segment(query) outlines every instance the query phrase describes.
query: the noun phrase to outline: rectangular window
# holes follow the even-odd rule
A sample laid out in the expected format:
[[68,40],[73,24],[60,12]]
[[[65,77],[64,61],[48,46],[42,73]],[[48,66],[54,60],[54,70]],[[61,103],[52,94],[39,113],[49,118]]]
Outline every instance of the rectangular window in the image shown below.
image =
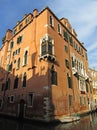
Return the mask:
[[69,37],[70,46],[71,44],[73,47],[73,41],[72,37]]
[[21,53],[20,52],[20,47],[17,51],[17,54]]
[[53,27],[54,27],[54,21],[52,16],[50,16],[50,26]]
[[69,62],[66,58],[65,60],[65,64],[68,69],[69,67]]
[[49,42],[48,45],[48,53],[52,55],[52,43]]
[[61,34],[61,28],[59,24],[58,25],[58,33]]
[[11,71],[12,69],[12,62],[11,64],[7,65],[7,71]]
[[15,35],[17,33],[17,29],[15,29],[14,32]]
[[72,88],[72,82],[71,77],[67,74],[68,83],[68,87],[71,88]]
[[63,36],[66,41],[68,41],[68,33],[67,32],[63,30]]
[[10,98],[10,103],[14,103],[15,97],[13,94]]
[[51,72],[51,81],[52,85],[57,85],[57,72],[53,70]]
[[14,81],[14,89],[18,88],[18,77],[16,77]]
[[64,50],[68,53],[68,48],[65,44],[64,46]]
[[69,106],[70,108],[73,104],[73,99],[72,95],[69,95]]
[[28,96],[28,106],[32,107],[33,105],[33,100],[34,94],[33,93],[29,93]]
[[88,87],[88,83],[86,81],[86,92],[89,92]]
[[75,61],[73,60],[73,56],[72,58],[72,67],[75,67]]
[[23,28],[23,24],[20,24],[19,26],[19,30],[21,30]]
[[21,41],[22,43],[22,36],[19,36],[17,39],[17,43],[18,45]]
[[42,56],[46,54],[46,52],[47,48],[46,50],[47,45],[46,44],[42,44],[42,46],[41,51],[43,52],[41,52]]

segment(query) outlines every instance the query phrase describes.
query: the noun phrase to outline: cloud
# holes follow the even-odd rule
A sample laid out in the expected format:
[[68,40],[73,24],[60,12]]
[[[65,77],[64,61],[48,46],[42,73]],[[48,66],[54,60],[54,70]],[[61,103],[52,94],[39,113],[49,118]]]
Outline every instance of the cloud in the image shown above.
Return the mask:
[[[59,0],[61,1],[53,0],[54,1],[50,0],[48,2],[48,3],[50,7],[53,11],[59,18],[64,17],[66,17],[70,22],[73,28],[74,28],[78,35],[78,39],[82,42],[86,43],[84,44],[86,48],[88,51],[88,57],[90,66],[93,67],[95,66],[97,70],[97,57],[96,59],[97,55],[97,52],[96,53],[95,49],[97,50],[97,21],[96,23],[97,19],[97,0],[67,0],[69,1],[65,0]],[[93,54],[95,51],[95,56],[93,56]]]
[[91,51],[94,52],[92,51],[96,49],[96,55],[97,53],[97,41],[93,42],[95,43],[90,43],[92,44],[88,46],[87,49],[90,54]]

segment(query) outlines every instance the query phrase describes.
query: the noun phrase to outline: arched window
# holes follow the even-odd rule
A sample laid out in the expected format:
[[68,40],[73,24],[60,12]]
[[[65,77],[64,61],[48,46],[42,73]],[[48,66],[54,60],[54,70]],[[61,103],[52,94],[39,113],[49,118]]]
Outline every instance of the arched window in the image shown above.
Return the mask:
[[72,80],[69,74],[67,74],[67,75],[68,87],[71,88],[72,88]]
[[20,67],[20,59],[19,57],[17,64],[17,69],[21,68]]
[[57,72],[55,70],[54,65],[52,65],[51,72],[51,84],[53,85],[57,85],[58,84],[57,81],[58,83],[57,76]]
[[26,49],[24,56],[24,65],[28,64],[27,63],[28,55],[28,51]]
[[17,75],[14,81],[14,89],[18,88],[18,77]]
[[10,87],[10,78],[8,78],[6,82],[6,88],[4,89],[8,90]]
[[26,87],[26,81],[27,77],[26,73],[24,73],[23,78],[23,87]]

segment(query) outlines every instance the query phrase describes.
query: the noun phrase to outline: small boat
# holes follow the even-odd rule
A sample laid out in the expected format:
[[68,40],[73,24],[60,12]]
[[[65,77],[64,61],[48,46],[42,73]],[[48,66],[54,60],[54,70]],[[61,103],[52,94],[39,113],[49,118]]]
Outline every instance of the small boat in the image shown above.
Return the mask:
[[78,116],[66,116],[62,118],[61,117],[60,122],[64,123],[67,123],[80,120],[80,117]]

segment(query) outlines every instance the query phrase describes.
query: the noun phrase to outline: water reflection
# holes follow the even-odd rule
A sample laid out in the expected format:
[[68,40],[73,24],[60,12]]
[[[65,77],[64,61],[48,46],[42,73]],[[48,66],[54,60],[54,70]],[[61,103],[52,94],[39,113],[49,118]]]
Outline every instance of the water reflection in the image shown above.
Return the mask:
[[17,121],[14,121],[6,119],[0,119],[0,130],[93,130],[97,129],[97,113],[92,113],[94,114],[91,114],[87,116],[82,117],[80,121],[70,123],[64,124],[64,123],[62,124],[58,123],[60,124],[56,124],[52,123],[54,124],[50,123],[52,124],[37,123],[32,123],[34,122],[30,123],[25,123]]

